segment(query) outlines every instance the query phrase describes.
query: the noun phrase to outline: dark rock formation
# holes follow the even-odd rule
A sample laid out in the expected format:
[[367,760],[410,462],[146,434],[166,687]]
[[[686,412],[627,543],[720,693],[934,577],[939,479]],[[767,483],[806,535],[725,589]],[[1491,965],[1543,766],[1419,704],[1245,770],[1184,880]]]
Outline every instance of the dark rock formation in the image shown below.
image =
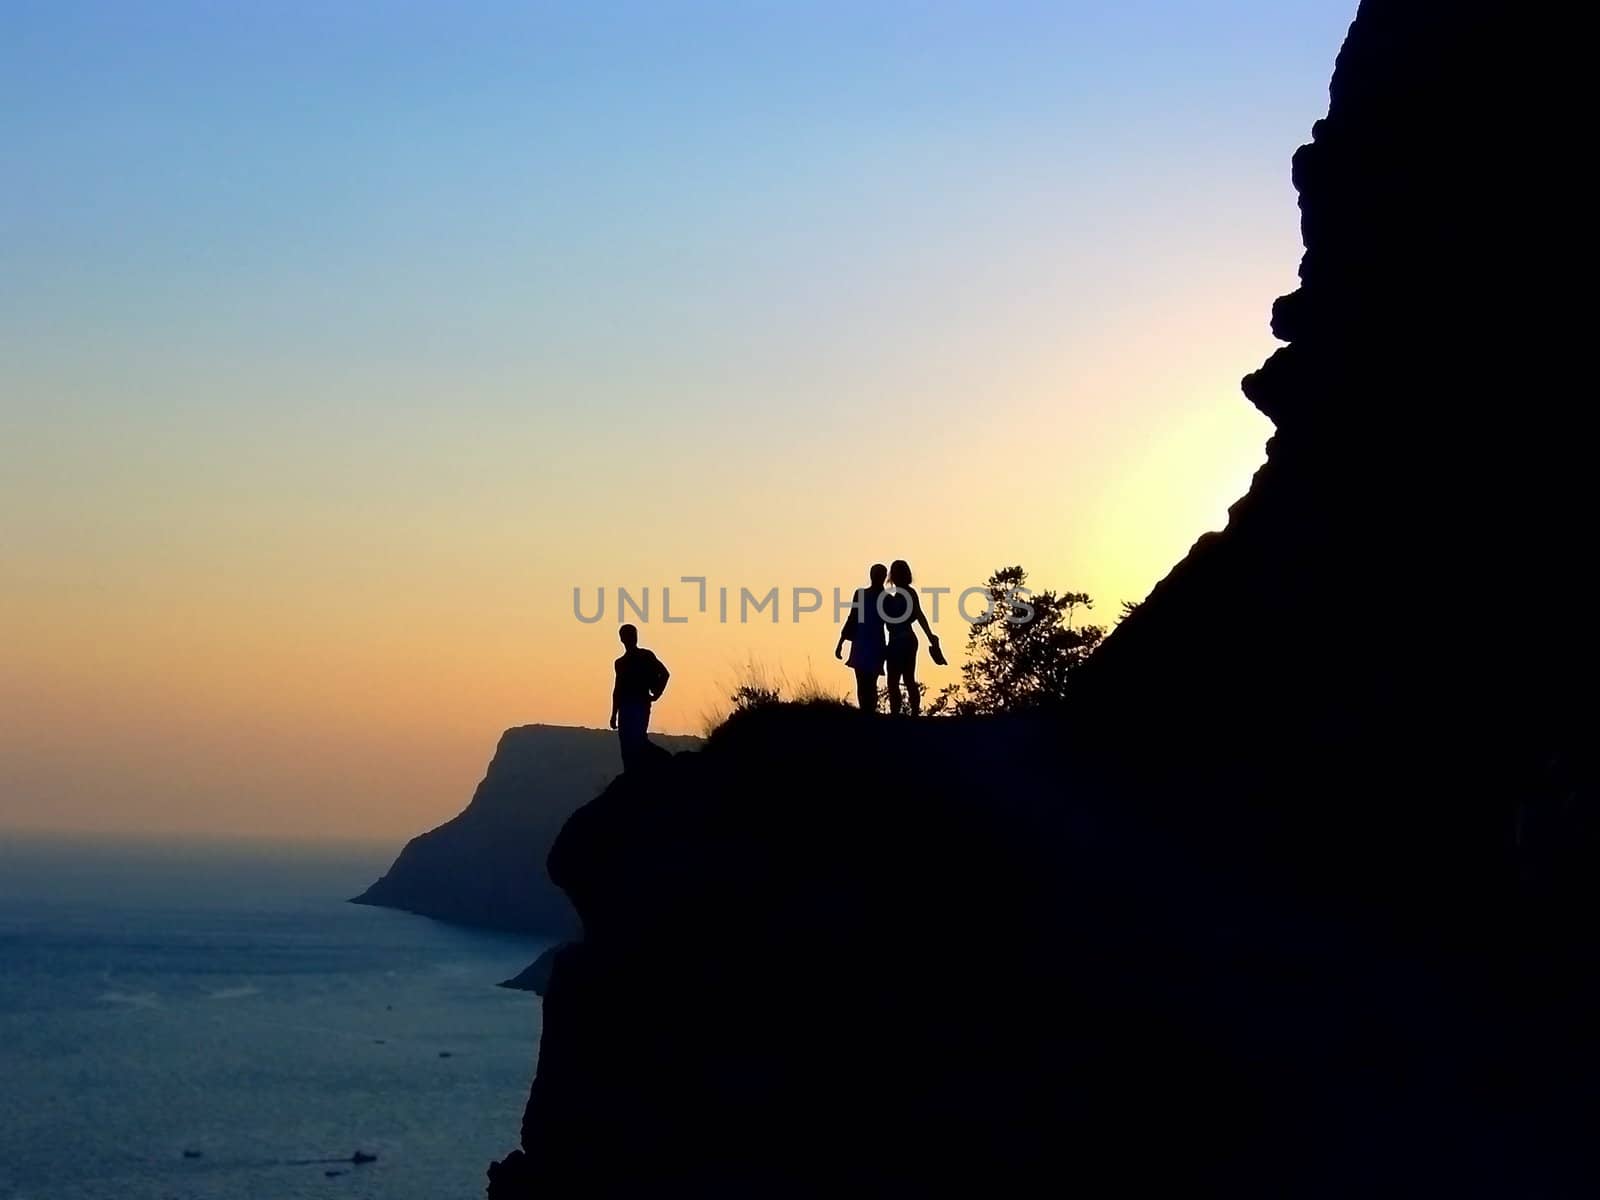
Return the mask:
[[[1570,120],[1550,25],[1499,5],[1367,0],[1338,59],[1328,113],[1294,161],[1306,246],[1300,289],[1274,306],[1273,329],[1288,342],[1244,387],[1277,427],[1267,461],[1222,533],[1203,538],[1079,675],[1068,713],[1038,720],[883,722],[818,708],[742,713],[698,753],[615,783],[566,823],[548,865],[582,916],[585,939],[557,953],[520,1149],[491,1172],[491,1196],[930,1194],[1345,1196],[1560,1196],[1593,1194],[1584,1150],[1597,1106],[1594,768],[1591,747],[1594,638],[1579,604],[1593,510],[1575,401],[1556,375],[1578,352],[1567,315],[1540,304],[1574,222],[1546,152]],[[1495,607],[1514,600],[1528,617],[1512,625]]]
[[1221,534],[1207,535],[1109,640],[1079,679],[1086,713],[1107,716],[1099,732],[1130,758],[1186,781],[1225,782],[1230,796],[1252,795],[1313,835],[1386,842],[1395,860],[1375,888],[1414,878],[1419,855],[1496,909],[1484,882],[1509,879],[1508,832],[1534,809],[1548,827],[1563,797],[1593,774],[1585,762],[1595,641],[1582,607],[1594,506],[1577,414],[1560,373],[1569,352],[1549,341],[1564,319],[1535,305],[1566,255],[1565,194],[1540,159],[1569,115],[1538,73],[1559,74],[1554,49],[1537,21],[1507,21],[1499,5],[1367,0],[1338,59],[1327,116],[1293,158],[1305,245],[1300,288],[1273,305],[1273,333],[1289,342],[1243,382],[1245,393],[1276,425],[1266,461]]
[[[578,927],[565,896],[550,883],[541,865],[564,821],[621,770],[616,734],[609,731],[533,724],[506,730],[468,807],[452,820],[411,840],[385,875],[363,893],[354,902],[397,908],[442,920],[523,932],[569,937]],[[695,748],[701,739],[668,735],[651,735],[656,743],[672,751]]]
[[554,968],[554,964],[563,945],[558,945],[545,951],[531,964],[513,977],[501,982],[498,986],[514,990],[529,991],[541,996],[545,996]]
[[[550,870],[584,915],[585,941],[559,950],[544,1006],[545,1036],[522,1135],[525,1154],[498,1173],[495,1194],[631,1194],[676,1186],[693,1195],[764,1195],[938,1182],[971,1170],[973,1147],[1026,1149],[1039,1119],[1055,1119],[1066,1098],[1034,1036],[1041,1020],[1096,1023],[1101,1015],[1065,1006],[1056,980],[1073,951],[1050,915],[1073,904],[1055,888],[1056,820],[1005,785],[1055,759],[1051,729],[1027,722],[875,722],[831,707],[779,708],[740,713],[698,754],[677,757],[650,776],[627,775],[570,820],[551,855]],[[1101,924],[1083,932],[1101,945],[1124,927]]]

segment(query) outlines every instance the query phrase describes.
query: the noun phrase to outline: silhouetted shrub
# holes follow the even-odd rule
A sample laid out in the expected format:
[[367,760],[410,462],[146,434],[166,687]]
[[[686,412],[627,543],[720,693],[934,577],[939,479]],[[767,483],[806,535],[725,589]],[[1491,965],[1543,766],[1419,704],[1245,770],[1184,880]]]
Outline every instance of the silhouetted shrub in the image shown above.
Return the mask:
[[806,674],[796,681],[791,681],[784,670],[771,668],[752,659],[741,667],[729,692],[727,708],[717,707],[701,713],[702,736],[708,737],[733,715],[753,709],[780,704],[819,704],[848,706],[848,701],[842,693],[823,684],[808,665]]
[[1024,711],[1052,705],[1063,699],[1070,674],[1085,662],[1105,636],[1104,626],[1074,624],[1078,609],[1090,610],[1094,603],[1086,593],[1044,591],[1028,593],[1026,571],[1019,565],[996,570],[985,583],[991,604],[988,612],[971,626],[967,640],[968,661],[962,666],[962,682],[945,688],[929,707],[929,713],[965,715]]

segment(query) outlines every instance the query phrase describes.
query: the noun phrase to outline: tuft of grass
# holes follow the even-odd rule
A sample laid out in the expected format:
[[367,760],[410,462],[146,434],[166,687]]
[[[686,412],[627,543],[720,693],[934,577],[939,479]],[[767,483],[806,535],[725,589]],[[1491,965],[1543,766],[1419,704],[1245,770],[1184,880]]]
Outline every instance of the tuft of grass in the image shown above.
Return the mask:
[[734,671],[733,678],[722,687],[729,699],[702,711],[700,718],[701,735],[707,738],[737,712],[784,703],[849,705],[848,697],[842,688],[830,687],[818,678],[809,660],[804,674],[792,680],[783,668],[771,666],[752,657]]

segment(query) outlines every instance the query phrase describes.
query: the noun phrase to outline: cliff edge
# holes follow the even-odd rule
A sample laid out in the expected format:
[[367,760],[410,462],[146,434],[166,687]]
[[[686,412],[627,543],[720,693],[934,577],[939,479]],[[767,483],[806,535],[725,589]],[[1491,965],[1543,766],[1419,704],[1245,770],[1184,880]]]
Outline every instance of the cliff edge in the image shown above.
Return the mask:
[[[506,729],[467,807],[453,819],[409,841],[388,871],[353,902],[396,908],[445,921],[560,937],[574,936],[579,926],[565,895],[551,883],[542,865],[564,822],[621,771],[616,734],[602,730],[534,724]],[[700,738],[653,734],[655,743],[674,752],[699,746]]]

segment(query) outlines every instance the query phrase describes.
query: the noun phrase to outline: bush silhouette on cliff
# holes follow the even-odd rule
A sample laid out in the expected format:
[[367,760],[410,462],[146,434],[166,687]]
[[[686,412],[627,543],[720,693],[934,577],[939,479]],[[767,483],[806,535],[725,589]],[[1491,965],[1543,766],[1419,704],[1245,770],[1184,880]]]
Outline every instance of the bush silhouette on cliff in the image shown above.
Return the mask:
[[1025,569],[1018,564],[994,571],[985,583],[990,607],[969,629],[961,683],[945,687],[928,710],[936,714],[974,715],[1029,711],[1062,703],[1071,674],[1083,664],[1105,636],[1105,628],[1091,624],[1076,624],[1079,609],[1090,610],[1094,603],[1087,593],[1045,591],[1029,594]]

